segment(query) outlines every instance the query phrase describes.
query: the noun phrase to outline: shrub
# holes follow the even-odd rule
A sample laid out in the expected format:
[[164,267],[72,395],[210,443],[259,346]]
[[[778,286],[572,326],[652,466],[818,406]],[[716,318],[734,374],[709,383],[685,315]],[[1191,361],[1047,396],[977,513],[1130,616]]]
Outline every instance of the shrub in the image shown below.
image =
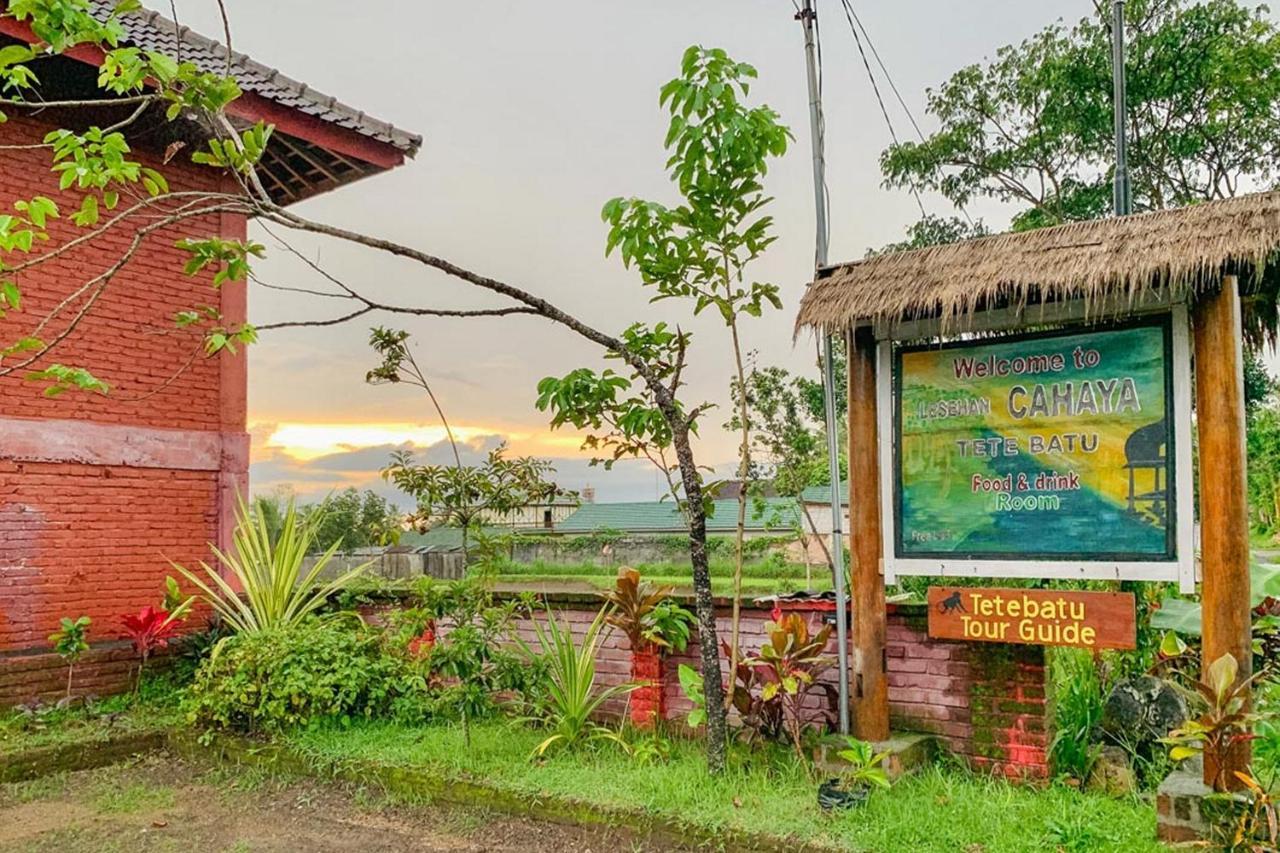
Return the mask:
[[657,586],[641,579],[640,571],[629,567],[621,567],[618,572],[614,588],[600,595],[611,607],[605,615],[605,622],[627,635],[632,652],[639,652],[651,647],[681,653],[686,648],[694,618],[690,613],[671,600],[672,586]]
[[[431,691],[430,706],[433,716],[463,725],[464,735],[469,745],[471,722],[495,714],[505,694],[526,694],[541,685],[545,668],[525,660],[509,647],[513,619],[530,611],[532,596],[497,602],[487,581],[479,576],[444,584],[425,577],[415,584],[418,606],[388,614],[387,643],[400,654],[418,661]],[[422,640],[428,630],[433,638],[429,644]]]
[[200,665],[185,704],[189,721],[207,727],[249,733],[278,733],[327,721],[347,723],[356,718],[389,715],[407,718],[426,715],[427,698],[424,678],[412,662],[384,650],[379,633],[352,619],[308,620],[288,626],[227,637],[219,650]]

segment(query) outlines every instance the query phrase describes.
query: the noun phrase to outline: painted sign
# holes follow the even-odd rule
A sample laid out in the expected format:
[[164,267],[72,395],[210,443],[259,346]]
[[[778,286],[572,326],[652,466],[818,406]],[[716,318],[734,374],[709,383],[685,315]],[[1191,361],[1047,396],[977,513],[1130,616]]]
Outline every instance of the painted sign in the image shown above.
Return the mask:
[[1048,333],[896,350],[895,465],[895,557],[903,558],[1155,561],[1177,559],[1173,393],[1170,322],[1167,317],[1103,330]]
[[928,592],[928,634],[931,638],[1055,646],[1070,646],[1091,649],[1133,649],[1136,641],[1135,599],[1132,593],[1117,593],[962,587],[929,587]]

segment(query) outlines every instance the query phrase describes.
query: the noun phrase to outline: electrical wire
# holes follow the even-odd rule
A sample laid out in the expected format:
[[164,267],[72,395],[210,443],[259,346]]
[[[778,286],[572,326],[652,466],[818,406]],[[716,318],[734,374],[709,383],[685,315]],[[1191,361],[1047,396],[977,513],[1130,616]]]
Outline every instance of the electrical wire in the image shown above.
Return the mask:
[[[888,70],[866,27],[850,3],[846,2],[847,11],[852,17],[877,63],[896,99],[906,115],[921,142],[925,143],[926,139],[912,111],[901,94],[891,74]],[[963,204],[956,204],[957,208],[971,226],[975,223]]]
[[908,118],[919,139],[924,143],[925,137],[911,110],[905,101],[879,53],[864,24],[849,2],[845,2],[846,9],[864,38],[876,62],[899,104]]
[[[849,0],[841,0],[847,21],[858,51],[892,140],[895,146],[900,144],[897,134],[886,107],[879,85],[873,72],[857,26],[854,19],[854,14]],[[917,202],[922,218],[928,215],[917,187],[912,183],[911,191]]]

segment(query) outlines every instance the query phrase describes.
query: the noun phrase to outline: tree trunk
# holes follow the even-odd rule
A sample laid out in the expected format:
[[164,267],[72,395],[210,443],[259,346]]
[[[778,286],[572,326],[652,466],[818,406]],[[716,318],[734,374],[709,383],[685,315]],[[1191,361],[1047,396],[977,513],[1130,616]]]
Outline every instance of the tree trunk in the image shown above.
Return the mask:
[[689,542],[699,643],[700,660],[704,686],[704,701],[707,714],[706,731],[708,768],[714,775],[724,771],[727,743],[727,716],[724,700],[725,693],[722,681],[716,624],[707,552],[706,513],[703,504],[702,484],[689,441],[688,427],[679,411],[671,403],[659,396],[659,406],[672,428],[673,445],[676,451],[689,510]]
[[[797,495],[797,500],[801,506],[802,512],[808,524],[813,537],[819,544],[827,564],[831,577],[833,588],[836,583],[834,563],[825,536],[819,534],[814,521],[808,508],[801,495]],[[808,551],[806,541],[806,556]],[[833,485],[833,489],[838,487]]]
[[[745,378],[742,353],[736,323],[731,321],[730,325],[739,391],[739,417],[741,424],[741,443],[739,451],[739,488],[735,538],[735,563],[734,567],[729,671],[735,674],[740,659],[739,642],[741,610],[741,598],[747,493],[747,481],[750,474],[750,430],[747,400],[748,390]],[[732,696],[731,691],[726,698],[728,702]]]

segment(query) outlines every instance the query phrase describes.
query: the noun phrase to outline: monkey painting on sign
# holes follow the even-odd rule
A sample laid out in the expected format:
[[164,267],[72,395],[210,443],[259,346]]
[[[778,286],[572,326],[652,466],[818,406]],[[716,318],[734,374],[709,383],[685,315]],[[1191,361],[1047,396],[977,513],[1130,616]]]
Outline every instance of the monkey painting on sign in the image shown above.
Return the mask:
[[938,608],[940,613],[947,614],[958,612],[967,612],[962,602],[960,590],[955,590],[952,594],[948,596],[940,602]]

